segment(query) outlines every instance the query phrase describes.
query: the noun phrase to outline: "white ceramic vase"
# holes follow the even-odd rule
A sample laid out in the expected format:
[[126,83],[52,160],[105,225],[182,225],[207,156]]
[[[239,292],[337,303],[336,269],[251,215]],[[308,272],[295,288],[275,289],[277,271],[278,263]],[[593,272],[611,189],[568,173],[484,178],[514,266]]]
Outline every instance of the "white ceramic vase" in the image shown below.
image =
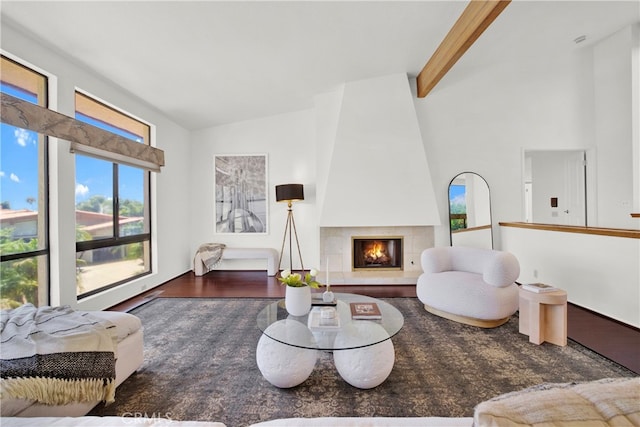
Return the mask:
[[311,292],[309,286],[296,287],[286,286],[285,299],[285,306],[288,313],[294,316],[302,316],[307,314],[311,308]]

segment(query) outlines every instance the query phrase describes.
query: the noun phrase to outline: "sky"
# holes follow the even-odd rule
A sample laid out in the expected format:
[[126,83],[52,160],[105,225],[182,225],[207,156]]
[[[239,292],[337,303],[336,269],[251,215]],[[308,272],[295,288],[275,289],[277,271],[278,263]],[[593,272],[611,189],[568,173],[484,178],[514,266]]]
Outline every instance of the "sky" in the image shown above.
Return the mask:
[[450,185],[449,192],[450,206],[458,204],[464,205],[466,204],[465,197],[465,185]]
[[[38,140],[37,133],[7,125],[3,123],[0,126],[0,202],[10,202],[11,209],[21,209],[38,210]],[[76,204],[95,195],[112,196],[112,162],[90,158],[85,156],[76,155]],[[140,169],[121,165],[119,174],[120,178],[120,198],[143,201],[142,188],[144,172]],[[78,119],[136,141],[141,140],[136,136],[85,116],[77,116]],[[36,100],[36,96],[12,87],[2,84],[0,88],[2,92],[32,102]],[[34,203],[28,203],[30,198],[36,199]]]
[[[36,133],[1,123],[0,128],[0,202],[8,201],[13,209],[24,209],[37,210],[38,190],[38,141]],[[8,86],[0,85],[2,92],[35,103],[36,97]],[[35,198],[35,203],[28,203],[27,198]]]
[[[112,164],[111,162],[80,155],[76,155],[76,203],[83,201],[95,195],[112,195]],[[130,199],[143,201],[142,189],[143,181],[143,170],[129,166],[119,165],[119,184],[120,199]],[[82,121],[117,134],[126,138],[140,142],[141,138],[130,133],[78,113],[75,118]]]

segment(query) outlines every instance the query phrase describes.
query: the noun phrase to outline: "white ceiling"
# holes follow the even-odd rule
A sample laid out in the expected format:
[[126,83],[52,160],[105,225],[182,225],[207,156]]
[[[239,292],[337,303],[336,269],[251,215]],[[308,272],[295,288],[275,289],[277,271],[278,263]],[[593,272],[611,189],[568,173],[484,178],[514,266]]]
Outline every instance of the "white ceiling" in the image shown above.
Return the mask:
[[[314,95],[329,91],[342,83],[401,72],[416,76],[465,7],[465,1],[283,1],[279,2],[263,1],[20,1],[0,0],[2,23],[26,31],[43,44],[64,54],[150,104],[187,129],[197,129],[312,107]],[[451,84],[475,68],[498,61],[566,52],[586,46],[640,19],[640,1],[522,1],[514,0],[442,81],[441,85]],[[585,34],[587,42],[576,45],[572,39]]]

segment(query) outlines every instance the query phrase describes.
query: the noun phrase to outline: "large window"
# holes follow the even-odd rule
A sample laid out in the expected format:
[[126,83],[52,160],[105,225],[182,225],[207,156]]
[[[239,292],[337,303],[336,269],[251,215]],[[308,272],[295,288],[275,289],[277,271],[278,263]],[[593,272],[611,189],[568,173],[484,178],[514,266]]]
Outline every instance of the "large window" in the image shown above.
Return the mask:
[[[79,298],[85,297],[126,282],[134,278],[151,272],[149,195],[150,181],[150,172],[136,168],[78,154],[76,158],[76,243],[77,293]],[[150,126],[78,92],[75,98],[77,119],[143,144],[150,144]]]
[[[0,128],[0,204],[0,308],[14,308],[25,303],[32,303],[37,306],[48,304],[49,294],[48,194],[47,167],[47,137],[35,132],[1,123]],[[47,107],[47,77],[28,68],[2,55],[0,65],[0,91],[29,102]]]

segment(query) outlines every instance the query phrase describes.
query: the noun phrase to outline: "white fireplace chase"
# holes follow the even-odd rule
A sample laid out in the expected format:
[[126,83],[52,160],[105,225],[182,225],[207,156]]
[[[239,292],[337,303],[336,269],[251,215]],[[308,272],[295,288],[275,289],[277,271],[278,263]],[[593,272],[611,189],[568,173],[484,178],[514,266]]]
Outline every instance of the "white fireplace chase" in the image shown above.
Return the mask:
[[[326,271],[328,261],[331,284],[415,284],[420,273],[420,255],[424,249],[434,246],[434,226],[441,225],[429,167],[413,101],[414,97],[408,76],[404,73],[346,83],[332,92],[317,96],[315,102],[317,137],[318,154],[317,171],[317,197],[320,215],[320,269]],[[389,253],[372,257],[362,268],[353,265],[352,242],[356,237],[399,238],[401,242],[393,244],[393,256]],[[383,255],[395,258],[393,267],[379,261]]]

